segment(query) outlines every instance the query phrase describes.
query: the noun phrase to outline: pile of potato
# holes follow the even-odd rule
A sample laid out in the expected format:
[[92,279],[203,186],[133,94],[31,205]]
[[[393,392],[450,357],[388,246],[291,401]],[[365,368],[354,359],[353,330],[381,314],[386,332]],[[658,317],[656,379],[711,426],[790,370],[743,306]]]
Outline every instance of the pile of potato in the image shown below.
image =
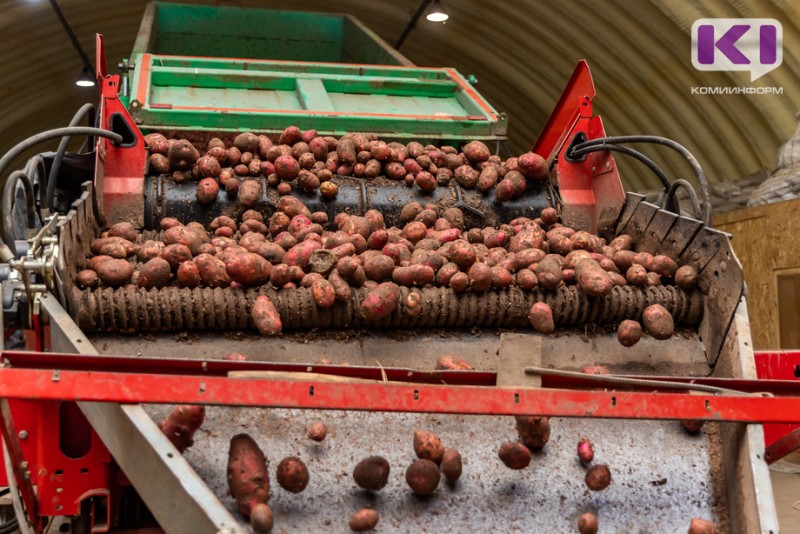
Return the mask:
[[[250,209],[237,221],[227,216],[216,217],[207,228],[193,221],[185,225],[173,218],[162,219],[159,239],[144,240],[131,223],[116,223],[90,244],[92,255],[75,281],[82,288],[135,286],[152,289],[168,286],[249,288],[268,284],[277,289],[310,288],[316,305],[326,308],[351,298],[354,286],[372,289],[360,304],[364,318],[377,321],[400,308],[400,287],[446,287],[458,292],[480,293],[516,286],[524,290],[552,291],[564,285],[576,285],[591,298],[607,296],[615,285],[649,286],[672,282],[685,289],[694,287],[697,271],[689,265],[680,268],[670,257],[634,251],[631,237],[624,234],[607,243],[603,238],[559,224],[557,210],[546,207],[538,219],[518,218],[498,227],[465,229],[462,210],[412,202],[401,210],[402,227],[386,227],[381,213],[372,209],[363,216],[340,213],[330,222],[325,212],[312,213],[297,197],[283,196],[274,214],[265,220],[261,213]],[[253,322],[265,336],[281,332],[280,317],[268,297],[262,296],[253,307]],[[644,311],[644,330],[657,339],[667,339],[673,332],[672,316],[657,304]],[[542,301],[531,308],[530,322],[539,333],[548,334],[554,331],[552,310]],[[623,321],[619,328],[620,342],[627,347],[636,344],[643,330],[637,321]],[[412,289],[403,303],[403,314],[420,314],[421,292]]]
[[504,161],[480,141],[468,142],[461,151],[451,146],[423,145],[415,141],[405,144],[381,141],[373,134],[350,133],[341,137],[319,136],[316,130],[301,131],[297,126],[290,126],[278,137],[243,133],[226,142],[219,138],[211,138],[207,143],[204,155],[187,139],[168,139],[160,133],[148,134],[145,139],[150,153],[150,173],[171,174],[176,183],[197,180],[197,201],[204,206],[215,202],[221,188],[245,207],[253,207],[260,198],[260,185],[254,178],[266,177],[268,186],[275,187],[280,195],[285,195],[297,190],[310,194],[320,193],[324,198],[334,198],[338,192],[338,186],[331,180],[334,175],[370,179],[381,176],[415,186],[428,193],[433,192],[438,185],[447,185],[454,179],[462,187],[487,193],[495,188],[495,200],[502,202],[521,196],[525,191],[528,181],[542,182],[547,180],[549,173],[545,159],[531,152]]

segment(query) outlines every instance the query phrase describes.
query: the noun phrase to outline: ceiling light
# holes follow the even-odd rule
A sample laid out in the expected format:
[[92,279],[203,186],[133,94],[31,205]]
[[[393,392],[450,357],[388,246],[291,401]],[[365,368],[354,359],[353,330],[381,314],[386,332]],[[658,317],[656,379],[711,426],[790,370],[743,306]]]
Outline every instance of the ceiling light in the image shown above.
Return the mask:
[[426,20],[433,22],[444,22],[448,20],[449,16],[440,1],[441,0],[435,0],[432,6],[426,16]]
[[96,85],[96,83],[94,79],[91,75],[88,68],[84,67],[80,75],[77,79],[75,83],[77,86],[84,87],[92,87]]

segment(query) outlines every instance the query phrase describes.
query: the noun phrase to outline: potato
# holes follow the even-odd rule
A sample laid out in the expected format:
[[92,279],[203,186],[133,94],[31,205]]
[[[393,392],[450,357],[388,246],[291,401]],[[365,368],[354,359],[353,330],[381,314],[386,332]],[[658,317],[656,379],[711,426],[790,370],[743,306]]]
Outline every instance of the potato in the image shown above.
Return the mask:
[[277,210],[283,212],[291,218],[297,215],[303,215],[310,218],[311,212],[298,198],[290,197],[283,197],[278,201]]
[[517,158],[517,170],[523,174],[527,178],[536,181],[545,181],[549,176],[549,170],[545,159],[541,156],[533,152],[529,152],[522,155]]
[[277,480],[280,486],[292,493],[300,493],[307,487],[309,480],[309,473],[307,467],[300,458],[292,456],[282,459],[277,468]]
[[162,155],[167,154],[169,147],[169,143],[166,137],[158,133],[152,133],[145,136],[144,138],[147,149],[153,154],[158,154]]
[[539,449],[545,446],[549,439],[551,430],[550,428],[549,417],[533,416],[534,415],[522,416],[515,416],[516,430],[520,439],[525,446],[531,449]]
[[544,224],[548,226],[557,223],[559,218],[559,214],[557,210],[553,207],[547,207],[541,210],[540,216]]
[[451,279],[456,273],[460,272],[458,265],[452,262],[448,262],[443,265],[437,272],[436,277],[436,282],[440,285],[444,287],[449,287]]
[[405,224],[415,220],[417,215],[422,212],[423,208],[418,202],[412,202],[405,205],[402,209],[400,215],[400,223]]
[[159,425],[160,429],[178,450],[181,453],[193,445],[193,436],[203,423],[205,415],[205,407],[193,405],[177,405],[170,413]]
[[614,283],[607,273],[595,260],[589,259],[583,259],[577,263],[575,270],[576,279],[581,289],[588,295],[594,297],[600,297],[608,295],[614,287]]
[[229,492],[236,502],[238,511],[248,517],[257,504],[266,504],[270,496],[270,488],[266,457],[253,439],[248,434],[238,434],[231,438],[227,468],[227,477]]
[[312,296],[317,306],[321,308],[328,308],[332,306],[336,299],[336,295],[334,287],[328,280],[321,279],[313,282],[311,286]]
[[549,305],[543,302],[538,302],[533,304],[530,311],[529,316],[530,323],[534,330],[541,334],[546,335],[552,334],[554,331],[554,321],[552,311]]
[[578,524],[578,528],[579,534],[596,534],[599,528],[598,521],[597,517],[591,512],[586,512],[579,517]]
[[662,277],[667,278],[671,278],[675,275],[678,268],[676,262],[670,257],[663,255],[656,255],[651,259],[648,269]]
[[545,289],[553,290],[557,288],[561,282],[563,276],[561,267],[553,257],[545,257],[536,265],[535,273],[539,286]]
[[[467,273],[470,281],[470,287],[473,292],[482,292],[487,290],[492,284],[493,275],[491,267],[484,263],[475,262],[469,269]],[[451,287],[452,285],[452,278],[451,280]]]
[[363,317],[369,321],[376,321],[388,316],[397,309],[401,295],[399,287],[395,283],[385,282],[380,284],[367,295],[363,300],[361,304],[361,313]]
[[245,132],[238,135],[234,138],[233,145],[242,152],[257,153],[260,141],[258,136],[251,132]]
[[439,484],[441,476],[439,468],[434,462],[424,459],[417,459],[407,469],[405,474],[406,482],[415,494],[425,496],[433,494]]
[[510,184],[511,192],[511,198],[516,198],[523,195],[525,192],[527,187],[527,183],[524,176],[519,171],[508,171],[504,177],[503,182],[507,182]]
[[528,269],[522,269],[516,273],[516,283],[520,288],[528,290],[532,290],[536,287],[538,283],[538,279],[534,273]]
[[521,443],[508,441],[501,444],[498,453],[499,457],[506,467],[515,470],[520,470],[524,469],[529,465],[532,458],[530,450]]
[[449,483],[454,484],[460,477],[462,473],[462,458],[460,454],[456,449],[450,448],[446,448],[444,452],[441,464],[441,469],[442,473],[448,481]]
[[343,138],[337,143],[336,152],[340,161],[347,164],[354,165],[357,161],[356,153],[357,155],[356,147],[353,140]]
[[383,281],[392,278],[395,267],[395,263],[391,257],[381,254],[379,255],[373,255],[365,260],[363,268],[366,276],[368,280]]
[[199,157],[199,153],[195,147],[188,141],[182,138],[170,146],[167,155],[170,165],[173,170],[189,170]]
[[198,267],[191,261],[185,261],[178,266],[177,271],[176,278],[179,286],[182,287],[192,288],[200,286],[201,280],[200,273]]
[[620,322],[617,331],[617,337],[620,344],[625,347],[630,347],[635,345],[640,340],[642,332],[642,327],[637,321],[631,320],[624,320]]
[[192,255],[190,249],[185,245],[178,243],[174,243],[164,247],[159,256],[168,263],[172,269],[177,269],[179,265],[192,259]]
[[138,240],[138,233],[132,223],[128,222],[121,222],[113,225],[109,228],[108,233],[109,237],[118,237],[134,243]]
[[461,292],[466,291],[470,284],[470,280],[467,274],[462,272],[457,272],[451,277],[450,282],[450,288],[457,292]]
[[381,456],[369,456],[358,463],[353,471],[353,477],[357,485],[364,489],[372,491],[377,491],[386,486],[390,472],[390,466],[387,460]]
[[306,435],[310,439],[317,442],[322,442],[325,438],[327,434],[327,427],[324,422],[320,421],[316,421],[308,427]]
[[493,165],[487,165],[480,173],[476,185],[478,190],[485,193],[491,190],[498,183],[499,175],[497,168]]
[[85,269],[80,271],[77,273],[76,282],[79,287],[83,289],[93,289],[99,286],[100,280],[97,273],[93,270],[89,269]]
[[123,259],[136,253],[136,248],[134,244],[126,239],[118,236],[107,237],[94,239],[90,244],[90,249],[93,254],[98,255],[106,255],[118,259]]
[[690,523],[688,534],[716,534],[716,529],[713,523],[705,519],[701,518],[693,518]]
[[267,336],[273,336],[282,332],[282,325],[280,316],[272,301],[268,296],[262,295],[257,298],[254,303],[251,312],[251,317],[254,324],[261,334]]
[[524,225],[509,239],[508,251],[518,253],[526,249],[542,249],[546,235],[542,229],[536,224],[532,222]]
[[488,147],[483,143],[479,141],[472,141],[464,146],[462,151],[470,163],[477,164],[488,160],[491,154]]
[[198,183],[196,192],[197,202],[201,205],[206,206],[215,202],[219,193],[219,185],[214,178],[204,178]]
[[432,193],[436,190],[437,184],[436,178],[430,173],[425,171],[421,171],[416,175],[415,180],[416,185],[424,192],[428,193]]
[[267,534],[271,533],[274,526],[274,519],[272,510],[266,503],[257,503],[252,506],[250,514],[250,524],[255,534]]
[[643,286],[647,284],[647,270],[642,266],[637,264],[633,264],[627,269],[625,277],[628,285],[635,286]]
[[198,169],[200,176],[205,177],[203,178],[210,177],[215,178],[220,176],[222,169],[219,161],[211,156],[203,156],[197,160],[196,165]]
[[218,258],[207,253],[203,253],[194,258],[193,262],[197,265],[202,282],[211,287],[225,287],[229,285],[231,280],[226,271],[225,263]]
[[590,467],[587,471],[585,477],[585,483],[588,488],[593,491],[600,491],[608,487],[612,480],[610,469],[604,464],[598,464]]
[[170,264],[165,260],[161,258],[154,258],[140,267],[137,280],[137,286],[148,289],[165,287],[170,281],[172,274]]
[[379,514],[375,509],[364,508],[353,514],[349,520],[349,526],[352,531],[357,532],[361,532],[373,530],[379,522]]
[[234,147],[229,147],[226,152],[226,163],[229,167],[233,168],[240,164],[241,160],[242,152],[238,148]]
[[449,256],[452,262],[456,264],[461,269],[468,269],[477,261],[477,252],[474,246],[462,240],[458,240],[451,243],[453,243],[449,250]]
[[133,266],[127,261],[123,259],[113,258],[109,258],[95,263],[95,270],[100,280],[105,284],[111,287],[120,287],[130,282],[131,277],[133,274]]
[[396,284],[406,286],[420,286],[426,284],[431,283],[435,277],[435,273],[434,269],[427,265],[418,264],[404,267],[396,267],[392,274],[392,279]]
[[462,165],[454,170],[454,177],[457,183],[462,187],[470,189],[476,187],[480,177],[479,173],[473,169],[470,165]]
[[675,271],[675,284],[682,289],[687,290],[694,288],[697,278],[697,271],[695,267],[691,265],[684,265]]
[[429,431],[423,430],[415,430],[413,444],[415,453],[418,458],[432,461],[438,465],[442,460],[444,452],[444,447],[439,438]]
[[659,304],[653,304],[644,310],[642,318],[642,323],[646,332],[656,339],[661,340],[669,339],[672,335],[674,331],[674,322],[672,316],[664,307]]
[[257,180],[243,180],[239,185],[239,204],[247,208],[251,208],[257,204],[261,199],[261,183]]
[[492,275],[491,286],[498,289],[505,288],[511,286],[514,280],[510,272],[506,268],[499,266],[495,266],[491,268]]
[[231,279],[245,287],[254,287],[262,285],[266,283],[270,280],[270,274],[272,266],[268,261],[261,256],[253,253],[243,253],[234,256],[225,261],[224,263],[227,274]]
[[299,243],[287,251],[284,260],[287,265],[292,266],[297,266],[305,270],[309,263],[312,253],[316,250],[322,248],[322,246],[319,242],[312,240],[307,240]]
[[587,438],[581,438],[578,443],[577,448],[577,454],[581,463],[585,466],[591,463],[594,457],[594,453],[593,448],[591,441]]

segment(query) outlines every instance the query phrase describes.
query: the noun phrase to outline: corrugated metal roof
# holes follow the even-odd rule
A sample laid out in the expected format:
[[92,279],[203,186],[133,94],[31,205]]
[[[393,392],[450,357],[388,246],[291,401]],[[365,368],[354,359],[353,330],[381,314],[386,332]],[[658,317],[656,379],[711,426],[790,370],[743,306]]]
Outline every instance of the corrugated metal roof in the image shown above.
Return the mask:
[[[402,48],[403,53],[419,66],[452,66],[479,79],[478,89],[497,109],[509,113],[512,148],[517,153],[529,148],[547,118],[577,60],[584,58],[590,63],[598,93],[594,109],[602,115],[609,134],[659,134],[678,140],[695,153],[712,181],[741,177],[760,168],[771,168],[777,147],[790,136],[795,126],[794,114],[800,107],[800,11],[791,0],[756,1],[736,0],[591,1],[523,0],[514,1],[444,0],[451,18],[444,26],[421,20]],[[20,139],[44,129],[65,125],[82,103],[96,99],[93,90],[77,88],[74,83],[82,64],[46,0],[1,0],[0,97],[4,107],[0,119],[0,149],[2,153]],[[748,73],[699,72],[691,66],[689,30],[695,19],[705,17],[765,17],[778,19],[784,27],[784,64],[751,85],[783,87],[783,95],[692,95],[692,86],[750,86]],[[142,0],[119,2],[88,0],[60,0],[60,5],[90,56],[94,58],[94,32],[104,33],[111,71],[119,60],[129,55],[146,2]],[[240,5],[351,13],[390,43],[399,35],[417,4],[416,0],[377,1],[373,0],[242,1]],[[652,174],[618,156],[627,189],[644,190],[658,186]],[[691,170],[676,157],[661,157],[665,152],[651,147],[643,150],[663,165],[670,177],[687,177]]]

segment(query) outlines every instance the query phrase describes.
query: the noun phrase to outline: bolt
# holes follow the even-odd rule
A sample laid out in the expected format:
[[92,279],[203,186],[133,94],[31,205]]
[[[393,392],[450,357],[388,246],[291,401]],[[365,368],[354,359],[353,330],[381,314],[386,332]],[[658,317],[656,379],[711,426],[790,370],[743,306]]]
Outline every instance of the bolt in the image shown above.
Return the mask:
[[26,440],[28,437],[28,432],[25,430],[21,430],[19,433],[19,439],[24,440]]

